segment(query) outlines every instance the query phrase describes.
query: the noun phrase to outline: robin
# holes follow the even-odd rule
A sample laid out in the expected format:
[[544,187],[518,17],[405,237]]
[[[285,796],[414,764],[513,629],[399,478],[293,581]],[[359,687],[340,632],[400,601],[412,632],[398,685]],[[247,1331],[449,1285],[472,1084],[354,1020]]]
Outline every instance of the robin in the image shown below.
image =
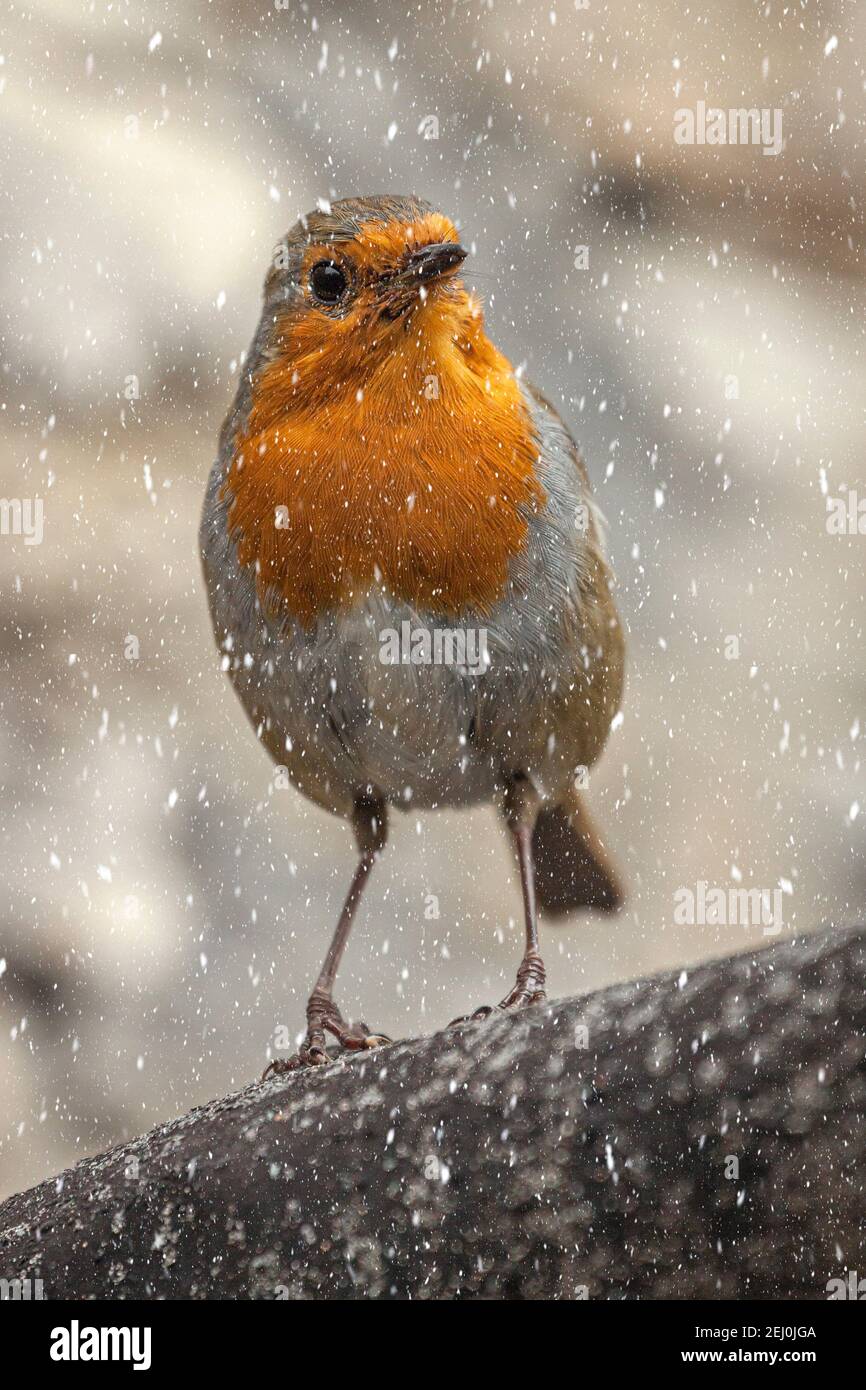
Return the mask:
[[279,244],[265,281],[263,310],[220,441],[206,496],[199,538],[213,624],[223,663],[262,743],[300,792],[354,828],[360,858],[325,961],[308,1004],[306,1038],[296,1057],[271,1063],[270,1072],[329,1062],[326,1033],[347,1051],[376,1047],[390,1039],[344,1019],[333,998],[334,980],[365,883],[387,840],[388,811],[498,804],[517,852],[525,917],[525,949],[514,986],[497,1007],[510,1011],[545,999],[545,969],[539,952],[538,908],[555,917],[581,907],[615,911],[622,900],[617,874],[580,794],[587,768],[599,757],[622,694],[624,644],[603,547],[602,525],[576,445],[551,403],[519,376],[486,335],[480,303],[458,277],[466,253],[450,220],[416,197],[377,196],[336,202],[302,218]]

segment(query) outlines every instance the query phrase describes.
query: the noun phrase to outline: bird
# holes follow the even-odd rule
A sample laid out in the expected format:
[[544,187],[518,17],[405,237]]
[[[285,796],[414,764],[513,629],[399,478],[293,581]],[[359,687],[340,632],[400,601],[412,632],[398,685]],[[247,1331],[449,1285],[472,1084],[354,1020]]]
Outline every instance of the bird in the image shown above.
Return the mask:
[[309,800],[350,824],[358,847],[354,875],[306,1010],[306,1029],[296,1055],[271,1061],[265,1077],[390,1043],[389,1035],[345,1019],[333,995],[336,975],[365,885],[385,847],[390,813],[492,805],[500,813],[516,854],[522,887],[525,944],[514,986],[501,1001],[458,1016],[453,1025],[546,1001],[546,975],[539,944],[539,913],[556,920],[580,907],[616,912],[624,901],[620,875],[585,802],[587,779],[621,707],[625,644],[606,553],[606,528],[577,445],[554,407],[490,341],[479,296],[466,288],[461,271],[468,254],[451,219],[417,196],[382,195],[320,203],[279,241],[267,269],[261,314],[218,445],[206,490],[199,541],[213,630],[223,664],[259,739],[282,775]]

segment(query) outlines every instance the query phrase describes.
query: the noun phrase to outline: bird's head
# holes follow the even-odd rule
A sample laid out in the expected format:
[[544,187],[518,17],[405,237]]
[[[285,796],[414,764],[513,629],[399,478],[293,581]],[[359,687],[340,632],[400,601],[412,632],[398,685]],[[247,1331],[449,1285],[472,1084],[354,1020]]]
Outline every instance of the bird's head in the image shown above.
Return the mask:
[[250,367],[245,412],[231,427],[232,455],[225,488],[241,564],[255,564],[259,592],[309,625],[320,612],[352,602],[375,583],[401,598],[448,613],[489,608],[504,588],[510,558],[523,545],[527,514],[543,495],[533,472],[538,448],[524,396],[510,364],[486,336],[479,302],[466,291],[457,273],[466,255],[451,221],[416,198],[382,197],[343,200],[302,218],[279,244],[265,283],[264,310]]
[[480,320],[480,307],[456,275],[467,254],[451,221],[418,199],[383,197],[341,200],[300,220],[277,246],[265,287],[265,311],[273,314],[276,342],[293,356],[312,351],[335,362],[359,349],[379,360],[399,349],[399,337],[435,340],[444,332],[459,333],[464,321]]

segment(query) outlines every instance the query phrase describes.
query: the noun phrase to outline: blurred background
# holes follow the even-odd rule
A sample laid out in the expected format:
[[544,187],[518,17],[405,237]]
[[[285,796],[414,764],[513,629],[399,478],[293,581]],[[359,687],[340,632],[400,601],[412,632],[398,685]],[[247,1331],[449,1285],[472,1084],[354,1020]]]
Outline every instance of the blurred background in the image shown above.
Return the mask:
[[[591,776],[589,796],[627,877],[629,906],[617,921],[587,915],[542,933],[553,998],[764,943],[760,928],[674,925],[674,891],[685,885],[782,888],[785,934],[857,919],[866,887],[864,536],[827,534],[827,498],[866,492],[863,231],[866,4],[798,0],[676,4],[666,0],[487,0],[486,4],[177,0],[8,3],[0,48],[2,371],[0,375],[0,496],[44,501],[43,543],[0,534],[0,740],[3,890],[0,929],[0,1196],[35,1183],[78,1158],[256,1078],[279,1026],[297,1030],[355,861],[349,830],[273,782],[271,769],[218,665],[199,570],[196,534],[204,484],[259,310],[260,288],[274,242],[318,198],[415,191],[453,216],[472,251],[465,278],[484,295],[490,336],[561,409],[580,442],[604,513],[630,647],[624,718]],[[399,1037],[430,1031],[510,988],[521,949],[519,884],[493,811],[395,817],[391,845],[370,886],[338,985],[345,1012]],[[784,150],[674,143],[674,111],[697,104],[782,110]]]

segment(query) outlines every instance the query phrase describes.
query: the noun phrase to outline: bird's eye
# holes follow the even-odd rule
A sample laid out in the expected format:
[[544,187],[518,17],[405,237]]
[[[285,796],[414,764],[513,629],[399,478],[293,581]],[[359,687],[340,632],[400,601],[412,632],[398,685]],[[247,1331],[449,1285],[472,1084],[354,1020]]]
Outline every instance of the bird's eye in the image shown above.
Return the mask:
[[341,268],[332,261],[324,260],[315,264],[310,272],[309,280],[312,291],[319,300],[327,304],[333,304],[337,302],[345,291],[347,286],[346,276]]

